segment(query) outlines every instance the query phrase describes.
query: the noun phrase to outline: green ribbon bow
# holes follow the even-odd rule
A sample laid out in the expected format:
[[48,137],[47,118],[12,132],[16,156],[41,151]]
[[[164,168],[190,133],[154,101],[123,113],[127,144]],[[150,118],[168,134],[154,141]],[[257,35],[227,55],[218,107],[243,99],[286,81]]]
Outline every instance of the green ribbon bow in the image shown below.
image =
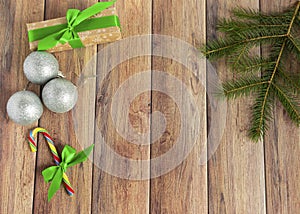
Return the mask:
[[28,31],[29,42],[38,41],[38,50],[47,50],[59,44],[59,43],[64,44],[68,42],[72,48],[77,48],[84,47],[80,38],[78,34],[80,32],[88,31],[97,29],[117,26],[120,27],[119,17],[114,15],[102,17],[92,18],[91,17],[101,12],[114,4],[117,1],[115,0],[108,2],[99,2],[88,8],[82,11],[75,9],[69,9],[66,16],[67,22],[66,24],[61,24],[32,30]]
[[60,165],[56,166],[53,166],[49,167],[42,171],[42,174],[46,182],[51,182],[48,193],[48,201],[52,200],[51,199],[58,190],[59,189],[63,179],[63,175],[69,167],[71,167],[79,163],[86,161],[87,158],[91,152],[94,146],[94,144],[79,153],[76,153],[76,150],[70,146],[66,145],[63,150],[62,152],[61,161]]

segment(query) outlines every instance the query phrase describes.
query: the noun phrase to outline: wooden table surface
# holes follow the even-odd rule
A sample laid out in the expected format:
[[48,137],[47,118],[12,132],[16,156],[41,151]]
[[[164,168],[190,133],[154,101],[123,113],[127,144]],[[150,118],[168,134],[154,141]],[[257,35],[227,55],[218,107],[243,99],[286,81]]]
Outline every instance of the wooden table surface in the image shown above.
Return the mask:
[[[274,108],[274,120],[270,125],[270,130],[261,142],[254,144],[246,136],[248,124],[250,101],[242,99],[236,102],[228,102],[226,128],[218,148],[207,164],[199,165],[199,149],[206,141],[210,116],[205,93],[204,86],[198,83],[193,74],[176,61],[157,56],[139,56],[121,63],[110,72],[104,82],[94,81],[85,88],[86,92],[79,100],[78,106],[83,106],[92,109],[78,123],[76,128],[72,112],[64,114],[55,114],[45,109],[42,118],[32,126],[24,127],[12,123],[8,118],[5,110],[7,101],[12,94],[24,88],[27,82],[22,69],[25,57],[30,53],[27,40],[26,23],[34,22],[64,16],[68,8],[83,9],[97,2],[97,0],[0,0],[0,119],[1,123],[0,132],[0,213],[83,213],[127,213],[168,213],[172,214],[237,213],[292,213],[299,213],[300,207],[300,155],[300,138],[299,129],[292,125],[279,103]],[[39,137],[39,151],[35,154],[30,152],[26,139],[29,129],[39,126],[49,129],[60,151],[65,143],[79,150],[94,141],[98,125],[107,144],[122,156],[137,160],[147,160],[157,157],[170,149],[180,132],[180,110],[185,106],[178,106],[166,93],[174,89],[167,82],[155,77],[156,73],[147,73],[143,80],[151,87],[155,84],[164,86],[166,94],[160,92],[145,92],[136,97],[130,105],[129,120],[136,131],[152,133],[157,124],[149,124],[151,111],[161,111],[166,117],[166,129],[160,139],[150,145],[134,145],[128,142],[117,133],[109,110],[112,103],[112,97],[122,83],[135,74],[149,70],[156,70],[166,72],[183,82],[195,97],[201,97],[196,101],[201,119],[201,133],[196,145],[186,159],[173,170],[156,178],[137,181],[117,177],[105,172],[93,162],[101,163],[104,154],[96,140],[94,152],[89,161],[74,167],[67,172],[76,192],[73,198],[68,197],[62,187],[50,202],[46,202],[49,185],[44,182],[41,173],[43,169],[54,164],[43,137]],[[219,17],[228,17],[230,9],[236,6],[240,6],[269,11],[278,11],[294,2],[294,0],[172,0],[120,0],[115,4],[121,21],[123,37],[127,38],[134,35],[157,34],[173,36],[187,42],[196,47],[200,47],[207,39],[216,37],[216,23]],[[100,45],[55,54],[66,77],[76,83],[88,61],[108,45]],[[231,77],[224,61],[214,65],[221,78]],[[103,59],[98,58],[99,63],[92,66],[89,72],[94,76],[103,72]],[[139,48],[151,50],[152,42],[141,43]],[[28,89],[40,94],[41,87],[32,85]],[[118,167],[118,163],[111,161],[111,167]],[[150,143],[151,135],[144,143]],[[128,53],[136,48],[130,46]],[[191,135],[187,134],[185,140],[189,140]],[[182,98],[183,92],[176,95]]]

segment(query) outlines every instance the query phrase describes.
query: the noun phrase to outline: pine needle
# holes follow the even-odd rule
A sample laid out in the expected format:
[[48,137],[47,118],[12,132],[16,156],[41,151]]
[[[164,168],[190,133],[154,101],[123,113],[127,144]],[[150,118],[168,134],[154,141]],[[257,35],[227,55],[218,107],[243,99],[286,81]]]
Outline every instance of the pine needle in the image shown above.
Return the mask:
[[[279,100],[291,119],[296,125],[300,125],[300,101],[299,97],[300,91],[300,75],[288,70],[285,61],[293,55],[300,61],[300,38],[298,37],[300,30],[300,22],[299,15],[300,1],[298,1],[293,8],[281,13],[266,14],[250,9],[237,8],[232,11],[233,18],[229,19],[224,19],[219,21],[218,30],[224,33],[225,36],[208,42],[202,51],[208,59],[215,60],[225,57],[230,65],[231,70],[242,75],[241,77],[228,81],[223,84],[224,95],[228,98],[235,98],[252,94],[257,98],[252,108],[252,113],[251,126],[249,130],[249,135],[252,140],[259,141],[265,134],[268,129],[268,123],[272,118],[272,108],[276,99]],[[268,56],[264,57],[257,55],[251,55],[251,49],[255,47],[261,47],[265,45],[272,46]],[[261,77],[258,77],[257,72],[261,72]]]

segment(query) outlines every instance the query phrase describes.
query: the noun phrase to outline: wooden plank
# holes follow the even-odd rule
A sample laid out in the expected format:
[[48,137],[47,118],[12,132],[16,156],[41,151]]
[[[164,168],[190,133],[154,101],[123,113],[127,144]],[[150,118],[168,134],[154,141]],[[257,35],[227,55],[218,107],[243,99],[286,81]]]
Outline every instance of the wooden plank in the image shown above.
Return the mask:
[[[251,142],[247,136],[247,130],[249,125],[250,111],[249,107],[252,103],[246,98],[235,101],[229,101],[227,111],[227,122],[224,136],[218,149],[215,154],[209,162],[208,166],[209,176],[209,213],[265,213],[265,192],[264,169],[264,161],[263,146],[262,142],[255,144]],[[231,9],[237,6],[255,9],[259,7],[259,0],[253,0],[232,1],[222,0],[214,1],[208,0],[207,5],[207,25],[208,39],[216,38],[216,23],[218,18],[225,17],[229,17],[229,13]],[[223,80],[234,77],[226,66],[224,61],[216,64],[217,70]]]
[[[152,69],[155,71],[161,71],[177,78],[179,83],[174,82],[161,74],[156,72],[152,74],[152,87],[158,86],[163,87],[162,92],[152,92],[152,112],[159,111],[164,115],[165,119],[166,127],[160,138],[151,145],[151,176],[162,175],[151,180],[151,192],[150,207],[151,213],[208,213],[207,200],[207,168],[206,164],[200,166],[199,163],[201,150],[204,146],[206,142],[206,127],[205,60],[200,66],[196,64],[195,58],[189,56],[189,52],[182,53],[181,59],[185,60],[189,58],[190,63],[199,66],[198,71],[200,81],[196,79],[195,75],[188,68],[176,61],[173,57],[184,50],[185,46],[175,40],[170,38],[171,46],[162,46],[156,45],[165,42],[158,40],[153,43],[154,48],[161,48],[161,52],[169,53],[167,58],[161,57],[153,57]],[[179,0],[153,0],[153,33],[156,34],[172,36],[187,42],[193,46],[198,47],[205,42],[206,29],[205,26],[205,0],[191,0],[187,1]],[[188,106],[193,99],[199,112],[200,125],[186,126],[184,120],[188,122],[193,120],[195,116],[195,110],[188,109]],[[157,133],[157,128],[160,124],[156,122],[153,115],[152,122],[152,140]],[[156,158],[161,157],[171,151],[175,159],[171,158],[157,163]],[[195,140],[196,143],[186,158],[180,156]],[[174,169],[170,166],[179,159],[183,162]],[[198,128],[200,131],[198,138],[194,139],[191,136]],[[171,150],[175,145],[179,145],[180,151],[176,150]],[[169,173],[158,172],[165,169],[171,170]],[[184,136],[182,140],[178,140],[181,134]],[[184,91],[184,84],[187,88],[188,92]],[[191,98],[187,99],[190,93]],[[171,48],[175,46],[175,51]],[[171,97],[175,92],[175,96]]]
[[[42,170],[54,164],[48,147],[44,139],[40,136],[39,143],[39,147],[36,174],[36,179],[34,205],[34,213],[91,213],[92,177],[92,164],[88,161],[73,167],[67,171],[68,176],[75,191],[74,197],[70,198],[62,187],[56,194],[50,202],[47,202],[47,195],[49,184],[45,183],[41,174]],[[80,129],[74,129],[74,119],[71,111],[64,114],[56,114],[51,112],[45,108],[44,114],[40,121],[40,126],[46,128],[52,135],[60,153],[63,147],[67,144],[79,151],[93,143],[94,113],[92,108],[91,114],[77,122],[80,124]],[[80,74],[86,64],[97,51],[97,45],[91,47],[56,53],[55,55],[59,61],[60,69],[66,77],[66,78],[76,84]],[[65,16],[67,9],[72,8],[76,8],[82,10],[94,4],[98,0],[79,1],[81,0],[70,1],[46,0],[46,6],[45,19],[57,18]],[[95,98],[95,83],[85,88],[85,93],[84,98],[82,91],[79,91],[79,98],[77,106],[89,105],[93,105]],[[91,74],[96,74],[96,67],[91,68]],[[79,136],[86,136],[85,140],[77,137]]]
[[[270,129],[265,138],[265,149],[266,171],[266,183],[267,213],[295,213],[299,212],[300,206],[300,190],[299,175],[300,162],[299,158],[300,146],[300,129],[295,126],[290,120],[287,114],[283,109],[281,104],[278,101],[275,106],[273,114],[274,116],[274,120],[270,125]],[[284,9],[293,5],[296,1],[277,1],[261,0],[261,10],[267,12],[276,11],[283,11]],[[299,66],[294,62],[298,59],[291,58],[289,67],[292,72],[299,72]]]
[[[14,93],[25,88],[27,81],[23,72],[23,62],[29,52],[26,26],[26,22],[30,22],[39,20],[43,18],[43,14],[44,0],[34,0],[29,3],[25,1],[1,1],[0,4],[0,52],[1,56],[0,63],[0,124],[0,159],[2,163],[0,169],[0,196],[1,200],[0,205],[0,213],[32,213],[32,207],[33,194],[35,171],[35,155],[31,154],[26,139],[29,130],[32,126],[23,127],[15,124],[8,119],[6,112],[6,104],[10,96]],[[27,89],[38,93],[38,86],[31,86]],[[33,3],[36,7],[32,8]]]
[[[132,82],[131,88],[122,84],[134,75],[151,69],[151,57],[143,56],[137,57],[126,61],[122,63],[117,62],[124,56],[129,56],[137,50],[145,50],[151,53],[151,45],[150,40],[148,42],[135,44],[127,43],[122,43],[120,47],[121,53],[116,49],[103,59],[99,57],[97,74],[100,76],[106,71],[104,68],[112,64],[118,64],[102,82],[98,80],[96,124],[100,128],[95,128],[96,136],[100,135],[104,138],[105,144],[120,156],[128,159],[141,160],[148,160],[150,155],[149,145],[142,146],[133,144],[129,138],[122,138],[116,129],[111,117],[111,111],[112,99],[119,88],[127,94],[132,94],[132,90],[135,85],[141,82],[150,88],[151,74],[146,74],[143,80]],[[149,180],[142,181],[140,180],[134,181],[130,180],[141,170],[149,171],[149,165],[144,165],[136,168],[128,165],[123,168],[123,165],[115,159],[112,153],[106,153],[101,147],[100,140],[96,138],[95,145],[93,183],[93,213],[149,213]],[[127,0],[127,1],[117,1],[117,10],[121,21],[123,38],[125,38],[135,35],[151,34],[151,9],[152,1]],[[116,121],[117,124],[127,120],[132,126],[136,132],[142,133],[149,130],[149,114],[150,92],[145,92],[134,99],[130,106],[129,115],[121,116],[115,112],[112,112],[113,115],[117,114]],[[122,173],[128,173],[128,178],[113,176],[113,173],[102,171],[103,164],[110,165],[112,169],[118,169]],[[123,106],[123,102],[127,101],[126,97],[121,97],[117,102],[119,106]],[[143,143],[149,143],[149,137]],[[121,111],[128,111],[125,106]],[[126,131],[130,127],[124,127]]]

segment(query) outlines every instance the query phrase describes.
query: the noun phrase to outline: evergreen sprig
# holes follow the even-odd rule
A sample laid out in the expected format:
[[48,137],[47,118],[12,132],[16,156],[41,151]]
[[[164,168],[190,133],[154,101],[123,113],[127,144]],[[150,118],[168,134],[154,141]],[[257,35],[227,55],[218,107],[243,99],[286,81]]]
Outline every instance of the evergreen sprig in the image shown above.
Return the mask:
[[[268,123],[272,118],[272,108],[276,98],[280,101],[291,119],[298,127],[300,123],[300,101],[299,97],[300,91],[300,78],[299,71],[290,71],[285,61],[293,55],[298,58],[292,62],[297,64],[300,59],[300,14],[299,16],[300,0],[295,5],[295,6],[283,13],[266,14],[250,9],[245,9],[237,8],[232,11],[232,18],[219,21],[218,30],[226,36],[208,42],[202,51],[208,59],[215,60],[224,57],[227,59],[232,71],[237,74],[237,78],[228,81],[223,84],[224,95],[228,98],[235,98],[252,94],[256,98],[252,108],[252,117],[249,135],[253,141],[257,141],[262,138],[268,129]],[[255,47],[261,47],[265,45],[270,48],[268,56],[254,55],[251,49]]]

